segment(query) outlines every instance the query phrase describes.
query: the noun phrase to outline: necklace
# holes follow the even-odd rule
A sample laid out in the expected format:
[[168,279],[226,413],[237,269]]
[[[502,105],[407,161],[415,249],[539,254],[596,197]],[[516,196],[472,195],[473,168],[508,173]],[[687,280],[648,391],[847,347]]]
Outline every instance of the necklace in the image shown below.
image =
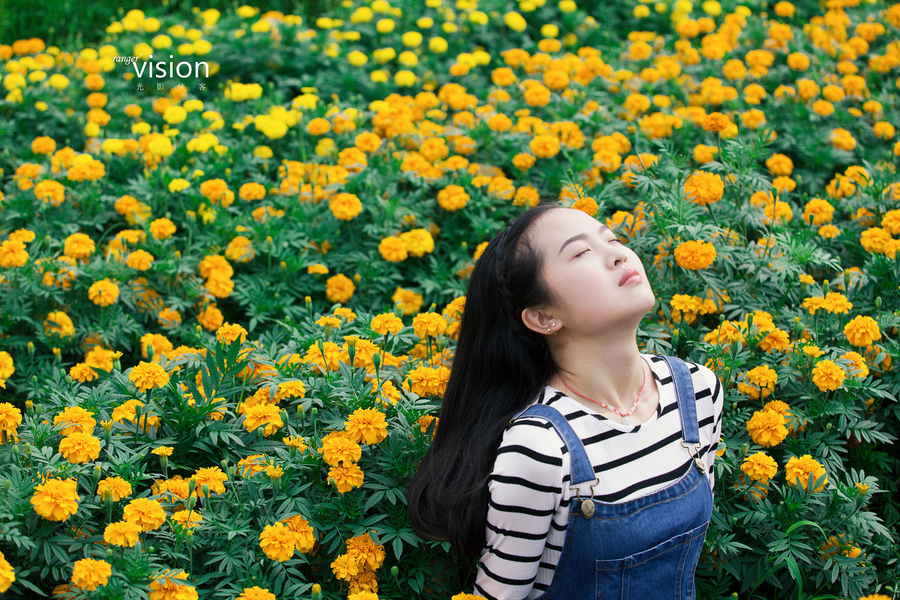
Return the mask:
[[636,409],[641,397],[646,381],[646,372],[642,367],[643,381],[636,400],[628,412],[620,412],[617,408],[609,406],[607,403],[593,399],[577,392],[570,387],[565,381],[560,371],[557,369],[557,375],[565,387],[571,392],[580,397],[600,405],[604,408],[613,412],[622,417],[622,424],[626,426],[632,426],[632,422],[628,418]]

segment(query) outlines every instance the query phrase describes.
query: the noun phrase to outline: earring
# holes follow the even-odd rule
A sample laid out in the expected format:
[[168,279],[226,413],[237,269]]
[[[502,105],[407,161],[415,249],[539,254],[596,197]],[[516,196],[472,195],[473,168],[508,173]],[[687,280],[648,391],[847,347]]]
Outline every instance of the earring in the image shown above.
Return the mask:
[[549,326],[547,329],[548,333],[549,331],[550,333],[551,329]]

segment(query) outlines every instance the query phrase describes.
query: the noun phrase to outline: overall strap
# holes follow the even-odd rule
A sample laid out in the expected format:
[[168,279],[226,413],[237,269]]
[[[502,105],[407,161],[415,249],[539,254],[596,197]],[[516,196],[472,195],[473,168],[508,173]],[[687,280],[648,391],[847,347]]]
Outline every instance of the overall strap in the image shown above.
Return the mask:
[[575,486],[582,483],[592,481],[596,482],[597,478],[580,439],[571,427],[564,415],[554,408],[540,404],[534,404],[514,417],[512,421],[521,417],[537,417],[546,419],[555,429],[568,448],[571,458],[571,477],[570,486]]
[[699,429],[696,411],[696,399],[688,366],[678,357],[661,355],[668,365],[672,375],[677,398],[678,410],[681,420],[683,442],[699,445]]

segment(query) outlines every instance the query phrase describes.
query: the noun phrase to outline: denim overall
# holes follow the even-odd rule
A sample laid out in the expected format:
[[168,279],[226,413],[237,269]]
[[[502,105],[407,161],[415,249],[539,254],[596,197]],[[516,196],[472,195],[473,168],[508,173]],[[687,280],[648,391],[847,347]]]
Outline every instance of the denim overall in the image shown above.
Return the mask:
[[699,432],[694,392],[688,367],[680,358],[663,356],[673,375],[682,427],[682,443],[693,460],[688,473],[672,484],[652,494],[622,503],[606,503],[593,500],[593,486],[599,483],[580,440],[562,414],[554,408],[539,404],[533,405],[519,415],[544,418],[552,424],[568,448],[572,464],[570,488],[576,495],[572,498],[564,546],[551,584],[541,599],[579,600],[593,598],[600,600],[689,600],[695,597],[694,576],[712,511],[712,493],[700,454]]

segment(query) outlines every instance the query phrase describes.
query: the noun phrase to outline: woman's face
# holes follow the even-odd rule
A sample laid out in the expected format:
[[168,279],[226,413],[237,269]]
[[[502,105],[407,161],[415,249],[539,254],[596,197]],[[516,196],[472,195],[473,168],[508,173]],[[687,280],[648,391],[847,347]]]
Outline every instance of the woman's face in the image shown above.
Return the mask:
[[655,303],[655,298],[642,264],[635,252],[618,241],[612,230],[579,209],[558,208],[547,212],[534,223],[531,237],[532,245],[544,255],[543,276],[555,299],[555,305],[548,311],[569,329],[591,333],[603,332],[618,325],[634,328]]

